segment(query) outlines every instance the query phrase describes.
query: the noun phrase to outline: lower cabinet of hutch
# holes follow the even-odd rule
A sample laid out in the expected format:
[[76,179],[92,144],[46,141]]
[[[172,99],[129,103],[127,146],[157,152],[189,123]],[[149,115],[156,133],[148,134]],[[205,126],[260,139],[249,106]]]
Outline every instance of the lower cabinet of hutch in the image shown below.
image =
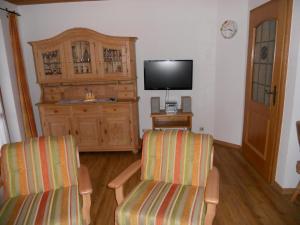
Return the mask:
[[71,134],[71,122],[69,116],[70,115],[61,115],[57,116],[47,115],[43,118],[43,134],[47,136],[47,135],[60,136],[68,134]]
[[103,118],[104,129],[103,138],[103,144],[107,146],[113,146],[117,148],[127,148],[132,145],[133,140],[131,136],[130,123],[130,119],[127,115],[117,114],[116,115],[106,114]]
[[102,141],[101,132],[101,128],[102,128],[100,124],[101,120],[99,116],[91,115],[75,115],[77,116],[73,116],[72,123],[74,127],[73,130],[74,133],[76,138],[76,142],[80,148],[92,148],[94,147],[101,146],[101,139]]
[[72,106],[47,104],[40,104],[39,107],[41,118],[43,133],[44,135],[61,136],[59,135],[73,134],[75,137],[80,151],[132,151],[136,152],[138,149],[138,141],[139,137],[138,124],[136,124],[137,118],[132,118],[137,116],[137,102],[130,102],[128,103],[120,103],[85,105],[79,105],[77,104]]

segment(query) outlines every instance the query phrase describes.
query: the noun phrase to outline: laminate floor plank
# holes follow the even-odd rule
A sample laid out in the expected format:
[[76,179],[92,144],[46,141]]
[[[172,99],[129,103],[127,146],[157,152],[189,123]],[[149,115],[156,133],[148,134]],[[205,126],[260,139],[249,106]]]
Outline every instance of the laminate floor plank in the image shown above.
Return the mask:
[[[244,159],[240,151],[219,145],[215,145],[215,153],[214,164],[219,169],[220,175],[220,202],[217,209],[217,213],[214,221],[214,225],[300,225],[300,200],[293,204],[289,200],[290,196],[281,195],[262,179],[256,172]],[[88,167],[92,182],[93,188],[91,213],[92,225],[114,225],[114,212],[116,205],[114,191],[106,187],[108,182],[114,178],[122,171],[133,162],[141,157],[140,154],[134,154],[130,152],[107,153],[80,153],[80,161]],[[138,172],[129,181],[125,186],[125,193],[129,193],[139,182],[140,172]]]

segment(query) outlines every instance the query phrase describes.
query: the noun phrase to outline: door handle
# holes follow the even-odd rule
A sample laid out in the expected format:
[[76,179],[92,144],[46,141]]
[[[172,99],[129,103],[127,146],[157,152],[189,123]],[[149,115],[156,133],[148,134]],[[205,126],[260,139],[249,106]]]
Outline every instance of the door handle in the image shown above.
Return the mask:
[[271,91],[265,90],[265,93],[269,95],[272,95],[273,99],[273,105],[277,104],[276,103],[277,92],[277,88],[275,85],[273,88],[273,91]]

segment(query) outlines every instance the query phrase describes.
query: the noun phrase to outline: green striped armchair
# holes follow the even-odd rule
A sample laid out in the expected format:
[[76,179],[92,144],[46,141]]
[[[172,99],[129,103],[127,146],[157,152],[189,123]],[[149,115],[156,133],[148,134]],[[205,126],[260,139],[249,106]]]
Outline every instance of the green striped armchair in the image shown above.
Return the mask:
[[91,203],[90,196],[92,190],[87,168],[79,164],[78,152],[72,136],[65,136],[61,137],[42,137],[27,139],[27,141],[4,145],[1,150],[1,177],[4,190],[4,201],[0,207],[0,225],[19,224],[56,225],[60,224],[71,225],[90,224],[90,207]]
[[[188,131],[169,130],[165,131],[149,131],[144,134],[143,140],[142,159],[132,164],[116,178],[107,185],[115,190],[118,206],[115,213],[115,223],[118,225],[171,225],[175,224],[186,225],[211,225],[215,216],[216,206],[219,201],[219,174],[217,169],[213,165],[213,140],[212,136],[204,134],[198,134]],[[141,168],[141,181],[135,189],[124,199],[123,190],[123,184]]]

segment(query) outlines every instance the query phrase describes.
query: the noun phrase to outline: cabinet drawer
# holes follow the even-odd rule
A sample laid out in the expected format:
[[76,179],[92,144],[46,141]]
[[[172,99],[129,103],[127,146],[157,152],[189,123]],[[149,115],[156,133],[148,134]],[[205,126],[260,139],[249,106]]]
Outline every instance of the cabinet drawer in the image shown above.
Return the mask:
[[87,106],[73,106],[72,109],[74,114],[95,114],[100,113],[100,109],[97,105],[91,106],[85,105]]
[[129,106],[127,105],[106,105],[108,106],[103,106],[103,112],[106,113],[125,113],[129,112]]
[[135,96],[133,91],[119,91],[118,94],[118,98],[128,99],[129,98],[134,98],[134,96]]
[[61,95],[59,94],[48,94],[44,96],[44,101],[49,102],[56,102],[60,100],[61,100]]
[[130,84],[126,85],[119,85],[118,88],[119,91],[133,91],[134,89],[134,85],[133,84]]
[[60,106],[45,106],[47,107],[42,107],[43,110],[46,115],[69,115],[71,113],[71,109],[70,107]]

